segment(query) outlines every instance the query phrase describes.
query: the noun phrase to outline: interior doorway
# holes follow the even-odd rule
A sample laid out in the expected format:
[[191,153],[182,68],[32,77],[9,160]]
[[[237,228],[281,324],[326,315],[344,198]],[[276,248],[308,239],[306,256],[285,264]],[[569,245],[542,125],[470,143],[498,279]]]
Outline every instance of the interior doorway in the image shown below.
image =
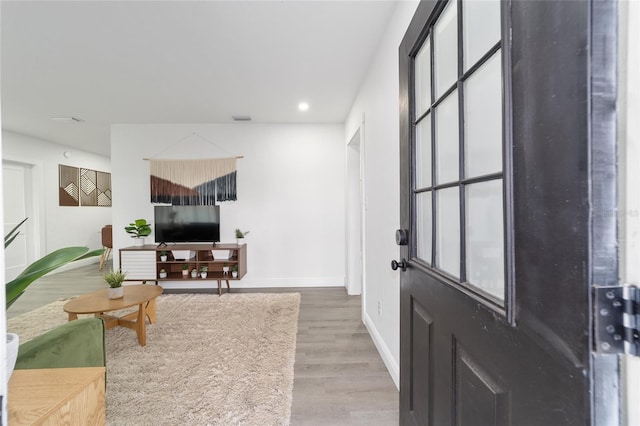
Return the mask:
[[359,295],[363,293],[364,274],[363,269],[363,218],[364,214],[363,205],[363,178],[362,155],[362,133],[360,128],[351,139],[348,144],[347,151],[347,245],[346,286],[348,295]]
[[36,211],[33,180],[33,165],[19,162],[3,160],[3,191],[5,201],[3,205],[4,213],[4,228],[6,234],[23,220],[29,218],[20,228],[20,233],[10,246],[5,249],[5,275],[7,281],[14,278],[36,259],[37,235],[37,229],[39,220],[36,216]]

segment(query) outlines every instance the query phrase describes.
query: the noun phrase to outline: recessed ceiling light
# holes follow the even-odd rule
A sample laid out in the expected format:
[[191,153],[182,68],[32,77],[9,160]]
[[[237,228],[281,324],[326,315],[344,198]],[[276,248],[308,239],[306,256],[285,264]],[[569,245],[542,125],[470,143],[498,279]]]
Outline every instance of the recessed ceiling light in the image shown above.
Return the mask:
[[67,123],[79,123],[85,121],[81,119],[74,117],[53,117],[50,119],[56,122]]
[[309,104],[305,102],[300,102],[298,106],[298,109],[302,111],[307,111],[309,108]]
[[232,118],[235,121],[250,121],[252,120],[251,116],[247,115],[233,115]]

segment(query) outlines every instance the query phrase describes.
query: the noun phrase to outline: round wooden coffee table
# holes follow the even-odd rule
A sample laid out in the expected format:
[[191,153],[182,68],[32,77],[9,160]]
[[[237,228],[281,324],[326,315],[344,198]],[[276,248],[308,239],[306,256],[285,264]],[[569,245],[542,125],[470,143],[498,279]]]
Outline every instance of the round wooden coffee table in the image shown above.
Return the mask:
[[[146,317],[150,323],[154,323],[156,319],[155,299],[163,292],[163,288],[156,285],[129,285],[124,287],[124,297],[117,299],[108,299],[108,289],[102,290],[77,297],[69,301],[63,306],[63,310],[68,313],[69,321],[77,319],[79,314],[92,314],[104,320],[106,329],[117,326],[121,326],[135,330],[141,347],[146,345]],[[138,311],[120,317],[104,314],[106,313],[138,305]]]

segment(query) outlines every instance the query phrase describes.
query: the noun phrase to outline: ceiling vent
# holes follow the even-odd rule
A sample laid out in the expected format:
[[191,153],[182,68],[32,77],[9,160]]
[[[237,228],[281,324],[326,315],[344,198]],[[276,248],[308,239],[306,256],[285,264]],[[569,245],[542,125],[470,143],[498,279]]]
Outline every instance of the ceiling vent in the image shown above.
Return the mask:
[[251,116],[247,115],[233,115],[232,117],[234,121],[250,121],[252,120]]

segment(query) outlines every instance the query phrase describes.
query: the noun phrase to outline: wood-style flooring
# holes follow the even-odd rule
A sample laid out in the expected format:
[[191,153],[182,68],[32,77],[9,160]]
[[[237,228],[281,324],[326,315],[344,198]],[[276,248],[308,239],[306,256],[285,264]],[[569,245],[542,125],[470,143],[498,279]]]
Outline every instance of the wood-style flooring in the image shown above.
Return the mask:
[[[287,288],[283,289],[246,289],[241,291],[262,292],[296,291],[302,293],[298,327],[291,421],[291,425],[337,425],[398,425],[398,392],[361,320],[360,296],[348,296],[344,288]],[[9,318],[34,309],[57,300],[101,289],[106,286],[96,264],[41,278],[29,287],[25,293],[6,313]],[[110,263],[105,266],[104,271],[109,271]]]

